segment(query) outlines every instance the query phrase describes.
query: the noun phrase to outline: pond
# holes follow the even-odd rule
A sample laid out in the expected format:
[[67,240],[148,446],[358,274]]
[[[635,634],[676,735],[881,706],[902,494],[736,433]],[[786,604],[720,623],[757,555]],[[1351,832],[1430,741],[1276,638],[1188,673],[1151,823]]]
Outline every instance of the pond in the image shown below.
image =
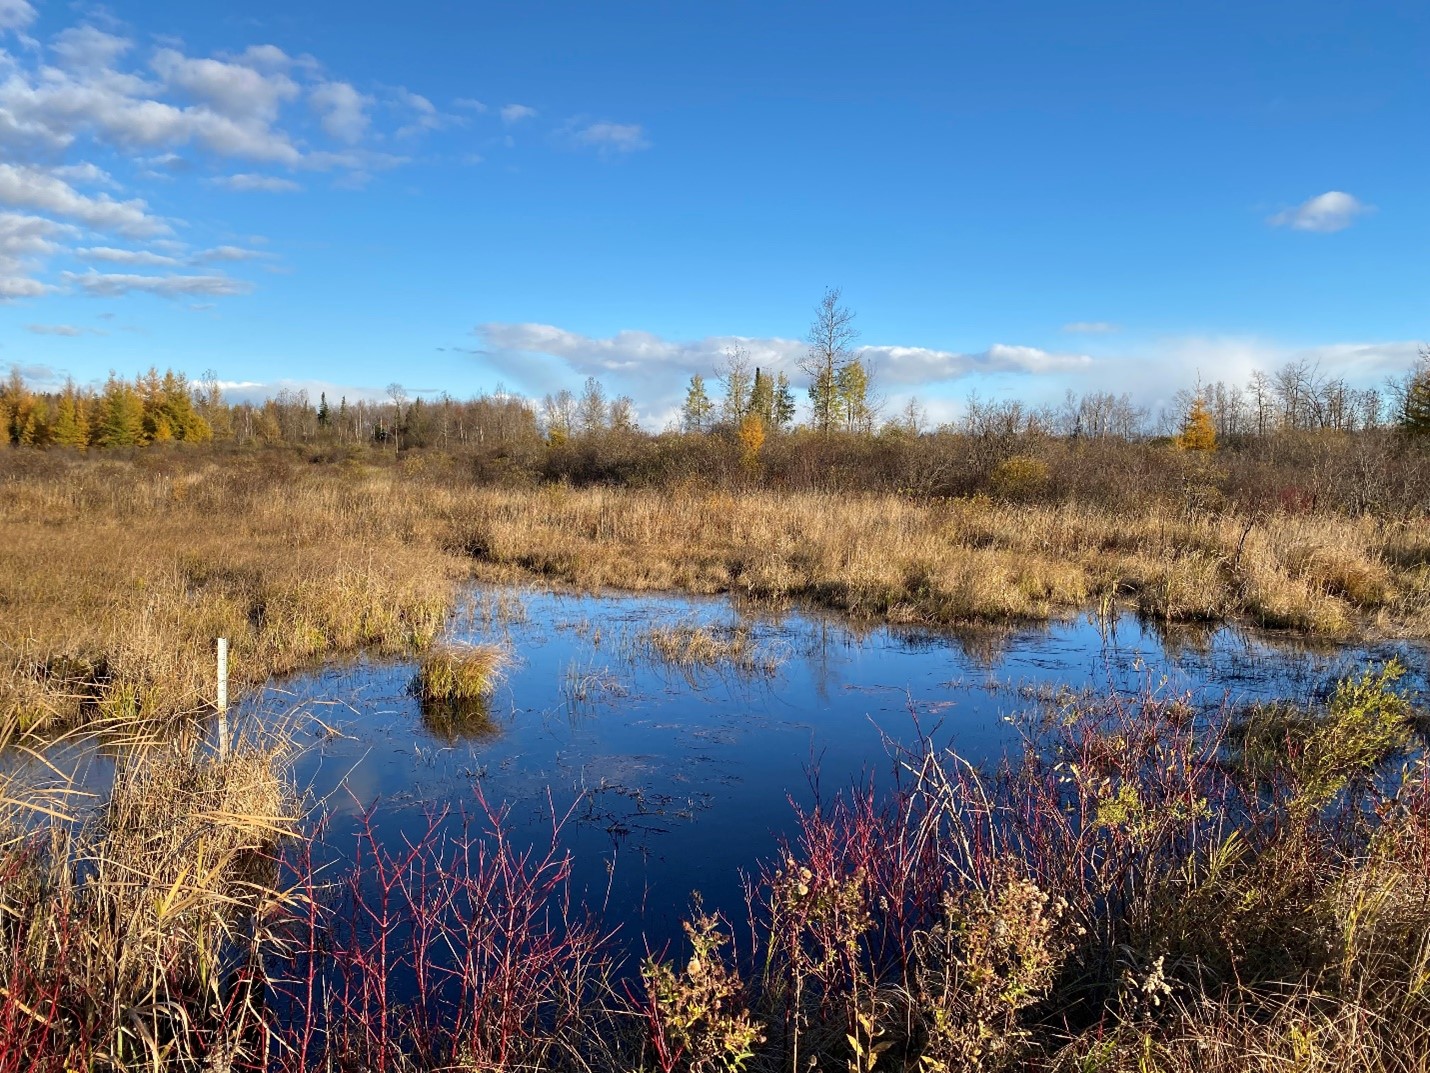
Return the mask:
[[[489,802],[510,807],[508,822],[518,837],[549,840],[553,813],[567,815],[559,840],[573,855],[575,896],[654,949],[678,937],[694,891],[736,920],[743,914],[742,875],[771,857],[794,826],[795,809],[862,779],[887,780],[891,769],[889,746],[927,733],[975,763],[992,763],[1019,744],[1011,716],[1064,689],[1189,691],[1205,706],[1279,698],[1310,700],[1365,663],[1399,657],[1422,688],[1430,658],[1423,646],[1396,642],[1350,647],[1313,645],[1232,628],[1167,633],[1126,615],[1104,623],[1089,617],[1045,626],[953,633],[858,625],[811,611],[742,608],[727,600],[643,595],[578,595],[538,590],[479,588],[471,591],[450,631],[454,640],[499,644],[510,656],[504,675],[485,711],[427,713],[409,691],[415,665],[358,659],[275,683],[244,698],[238,718],[290,723],[301,745],[293,771],[315,821],[323,820],[322,854],[335,863],[350,854],[368,808],[379,838],[393,847],[425,830],[433,807],[472,808],[476,786]],[[740,644],[740,660],[688,666],[666,660],[651,640],[651,630],[703,630]]]
[[[366,822],[383,845],[396,849],[427,831],[434,809],[451,808],[448,829],[479,809],[478,795],[504,809],[515,840],[550,845],[554,815],[564,818],[558,843],[572,854],[573,898],[595,909],[629,941],[656,949],[679,938],[695,892],[734,921],[744,918],[744,878],[795,832],[796,811],[864,779],[887,784],[892,770],[891,747],[926,735],[976,764],[993,764],[1021,743],[1013,718],[1065,692],[1156,689],[1190,694],[1203,709],[1277,698],[1311,702],[1342,676],[1395,657],[1407,666],[1409,685],[1423,690],[1430,674],[1430,648],[1403,641],[1340,647],[1235,628],[1161,630],[1132,616],[953,632],[857,624],[813,610],[743,607],[727,599],[625,594],[583,595],[532,588],[474,587],[449,626],[450,640],[500,645],[509,660],[489,703],[475,711],[425,710],[411,690],[416,664],[358,657],[274,682],[243,697],[233,719],[289,735],[296,741],[293,769],[320,865],[340,866],[352,856]],[[51,750],[44,759],[102,798],[113,757],[82,740]],[[701,665],[669,660],[651,638],[660,629],[736,642],[737,658]]]

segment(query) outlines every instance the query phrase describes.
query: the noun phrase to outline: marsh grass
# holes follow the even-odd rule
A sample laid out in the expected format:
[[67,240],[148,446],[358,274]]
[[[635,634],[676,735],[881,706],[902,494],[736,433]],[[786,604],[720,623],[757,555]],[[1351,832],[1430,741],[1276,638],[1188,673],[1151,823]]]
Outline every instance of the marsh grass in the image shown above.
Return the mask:
[[412,683],[412,692],[424,702],[468,702],[481,701],[489,697],[509,659],[505,650],[498,646],[444,642],[428,648],[420,657],[418,672]]
[[[264,741],[245,733],[222,758],[191,734],[178,742],[136,737],[131,725],[106,793],[96,804],[74,789],[62,810],[46,803],[66,796],[57,792],[38,796],[13,773],[2,778],[8,838],[0,859],[0,1026],[8,1026],[7,1044],[31,1056],[37,1069],[191,1067],[204,1054],[219,1056],[262,1028],[262,986],[257,964],[265,920],[284,907],[286,896],[278,889],[274,850],[296,832],[296,800],[286,778],[286,749],[281,735]],[[44,822],[36,823],[32,807],[39,802]]]
[[1324,635],[1430,636],[1430,528],[1415,518],[1188,508],[1185,502],[1152,499],[1134,509],[986,498],[920,500],[894,495],[706,491],[693,485],[665,489],[478,486],[450,459],[420,457],[417,464],[309,464],[279,450],[222,455],[152,449],[131,459],[8,452],[0,460],[0,709],[27,727],[55,727],[92,718],[165,717],[204,710],[212,700],[212,638],[229,636],[235,689],[365,646],[391,655],[419,652],[439,635],[460,579],[539,580],[585,588],[724,593],[772,604],[803,600],[857,619],[940,626],[1046,621],[1090,608],[1129,604],[1150,619],[1168,623],[1234,620]]
[[656,626],[639,633],[634,642],[636,651],[684,671],[730,668],[740,673],[772,676],[777,673],[782,661],[780,655],[770,647],[758,644],[749,626],[708,625],[694,619],[686,622]]

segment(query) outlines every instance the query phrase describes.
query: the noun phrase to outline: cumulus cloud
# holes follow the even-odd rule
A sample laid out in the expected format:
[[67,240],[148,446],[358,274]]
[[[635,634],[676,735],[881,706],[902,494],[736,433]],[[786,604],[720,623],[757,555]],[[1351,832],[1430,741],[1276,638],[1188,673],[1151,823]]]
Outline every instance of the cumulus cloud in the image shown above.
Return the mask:
[[503,122],[509,125],[515,124],[527,119],[534,118],[538,113],[535,108],[525,105],[512,103],[502,107],[499,113]]
[[36,10],[25,0],[0,0],[0,31],[13,30],[23,30],[31,24],[36,16]]
[[372,102],[371,98],[362,94],[348,82],[328,81],[313,87],[308,94],[309,106],[319,115],[322,127],[332,137],[348,144],[357,144],[366,134],[371,123],[366,110]]
[[649,148],[651,144],[641,124],[624,124],[605,121],[583,124],[577,123],[570,133],[575,143],[607,153],[626,153]]
[[[553,357],[580,376],[605,375],[638,379],[647,386],[653,376],[663,383],[678,385],[691,374],[710,375],[733,348],[743,349],[751,365],[788,374],[794,382],[804,382],[798,364],[807,352],[807,344],[795,339],[718,336],[692,341],[671,341],[649,332],[627,330],[606,338],[594,338],[551,325],[535,323],[485,323],[474,331],[484,344],[480,351],[515,374],[523,371],[522,359],[531,356]],[[965,353],[914,346],[878,345],[862,348],[860,355],[879,382],[894,385],[943,385],[976,373],[1064,373],[1085,371],[1094,363],[1089,356],[1053,353],[1031,347],[995,344],[983,352]]]
[[287,178],[251,173],[238,173],[232,175],[213,177],[207,181],[213,185],[239,192],[260,192],[279,193],[300,191],[303,187],[297,182]]
[[60,249],[58,239],[70,237],[76,232],[74,228],[45,218],[21,213],[0,212],[0,301],[37,297],[49,292],[53,288],[31,277],[35,263]]
[[299,94],[299,86],[285,74],[271,70],[262,71],[243,63],[188,57],[170,47],[157,51],[151,61],[151,68],[163,78],[167,86],[181,91],[218,112],[240,122],[248,121],[270,123],[277,118],[281,105]]
[[1372,206],[1365,204],[1349,193],[1338,191],[1330,191],[1311,198],[1293,208],[1287,209],[1269,218],[1268,223],[1273,226],[1313,232],[1330,233],[1339,231],[1348,227],[1359,217],[1373,210]]
[[160,276],[133,274],[109,274],[91,271],[84,273],[64,272],[61,277],[65,283],[79,288],[89,295],[99,297],[116,297],[136,292],[171,297],[190,295],[229,296],[248,293],[253,287],[247,282],[220,274],[200,275],[171,274]]
[[58,176],[28,165],[0,164],[0,205],[49,213],[76,221],[98,230],[110,230],[126,236],[141,237],[168,233],[172,230],[167,223],[149,214],[146,203],[138,199],[117,201],[106,195],[93,197],[81,194]]

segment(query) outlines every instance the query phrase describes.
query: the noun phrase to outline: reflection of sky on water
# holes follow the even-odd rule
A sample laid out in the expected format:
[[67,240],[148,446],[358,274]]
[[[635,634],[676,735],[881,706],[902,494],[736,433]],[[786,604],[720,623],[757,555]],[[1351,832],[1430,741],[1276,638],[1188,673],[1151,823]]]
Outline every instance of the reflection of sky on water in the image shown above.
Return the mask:
[[[576,809],[562,837],[575,856],[577,885],[593,903],[610,896],[612,920],[638,927],[656,944],[673,937],[694,889],[711,905],[741,912],[740,874],[770,855],[793,818],[789,801],[808,804],[813,767],[826,794],[865,774],[884,780],[890,767],[882,736],[908,742],[917,723],[973,761],[994,761],[1014,740],[1004,715],[1032,704],[1031,695],[1060,687],[1136,689],[1150,675],[1171,689],[1193,689],[1205,704],[1284,696],[1306,699],[1367,660],[1399,655],[1423,683],[1428,656],[1424,647],[1391,644],[1352,649],[1279,643],[1239,630],[1157,632],[1127,616],[1104,628],[1091,621],[963,634],[856,626],[814,613],[742,613],[727,601],[644,596],[584,597],[523,590],[502,601],[525,609],[512,618],[494,617],[495,593],[480,589],[451,630],[458,639],[505,644],[513,660],[486,713],[443,718],[429,728],[408,689],[414,666],[356,660],[290,679],[243,701],[241,718],[294,720],[301,741],[295,777],[328,823],[325,841],[333,858],[345,854],[358,812],[378,800],[378,829],[395,843],[424,824],[424,808],[445,803],[472,807],[472,783],[480,783],[490,801],[509,804],[512,824],[533,836],[550,829],[547,788],[559,810]],[[774,676],[684,671],[651,660],[637,640],[651,625],[747,624],[758,647],[784,659]]]

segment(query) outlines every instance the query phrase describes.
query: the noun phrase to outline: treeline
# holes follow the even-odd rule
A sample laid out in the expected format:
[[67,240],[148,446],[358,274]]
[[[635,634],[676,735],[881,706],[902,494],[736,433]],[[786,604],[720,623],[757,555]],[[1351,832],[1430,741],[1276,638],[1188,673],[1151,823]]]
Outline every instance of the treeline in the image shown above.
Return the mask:
[[1011,500],[1081,500],[1122,508],[1158,500],[1195,498],[1204,508],[1222,502],[1243,507],[1409,512],[1430,510],[1430,351],[1413,370],[1381,391],[1356,390],[1299,362],[1239,385],[1214,384],[1180,393],[1168,410],[1154,416],[1124,394],[1071,394],[1055,407],[969,397],[958,420],[931,428],[916,403],[882,419],[849,360],[827,366],[827,408],[797,407],[788,379],[750,366],[743,354],[733,353],[711,381],[692,379],[681,425],[653,434],[639,427],[631,398],[611,395],[592,377],[579,394],[562,391],[536,402],[502,391],[470,399],[410,397],[395,383],[384,400],[334,400],[290,389],[260,403],[228,403],[212,374],[194,382],[177,372],[150,371],[130,381],[113,375],[99,388],[34,389],[14,370],[0,388],[0,428],[13,446],[109,449],[206,442],[229,448],[288,447],[319,461],[348,457],[403,458],[415,450],[447,454],[478,482],[516,484],[551,482],[666,487],[678,484],[842,492],[879,491],[931,497],[985,494]]

